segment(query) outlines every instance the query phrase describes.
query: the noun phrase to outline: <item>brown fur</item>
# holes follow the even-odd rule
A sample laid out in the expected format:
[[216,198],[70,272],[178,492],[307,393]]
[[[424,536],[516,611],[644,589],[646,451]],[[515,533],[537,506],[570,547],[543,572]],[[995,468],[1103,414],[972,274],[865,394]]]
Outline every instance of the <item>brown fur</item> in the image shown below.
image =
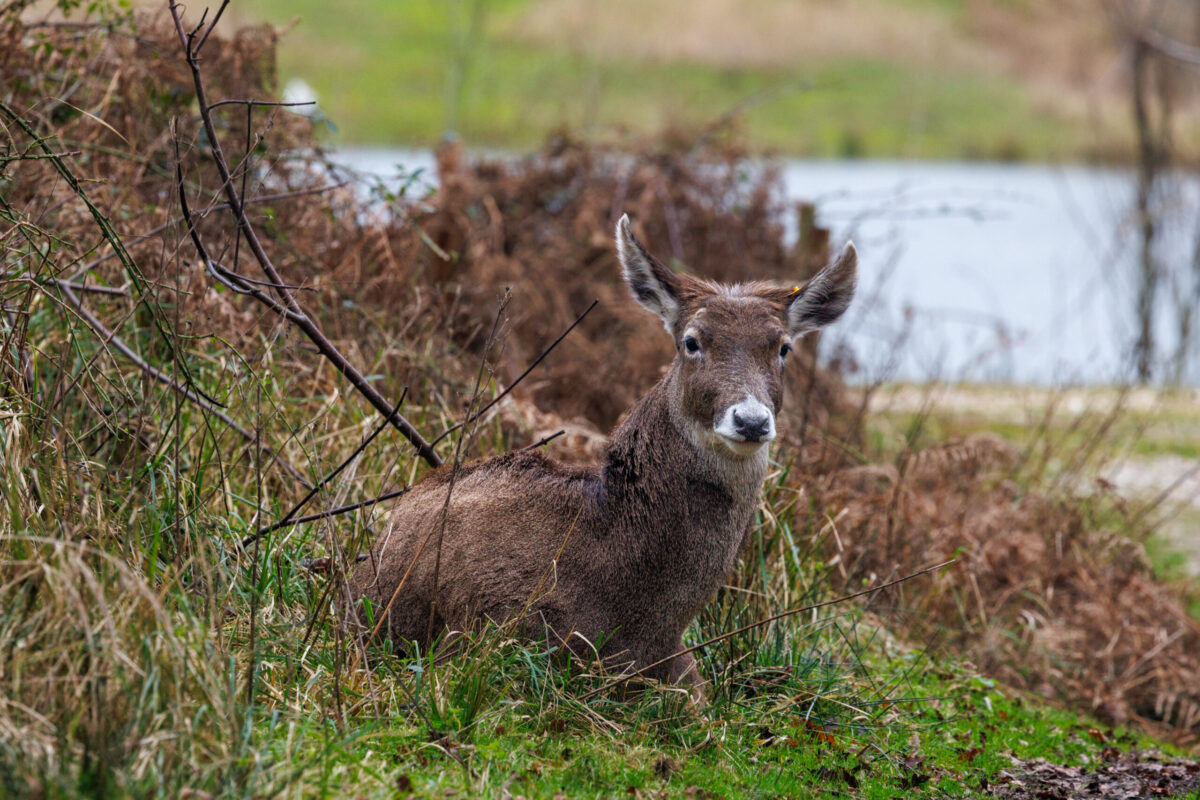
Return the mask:
[[[445,469],[415,486],[397,505],[388,528],[350,579],[354,598],[367,598],[378,615],[388,608],[386,628],[394,642],[426,642],[430,631],[463,630],[483,619],[502,621],[527,610],[521,622],[525,635],[565,642],[577,652],[596,647],[609,665],[644,666],[682,649],[682,632],[733,569],[741,542],[753,519],[768,464],[767,442],[722,443],[713,428],[728,407],[749,395],[777,412],[782,402],[782,346],[807,327],[795,310],[816,295],[823,303],[811,313],[833,320],[845,307],[854,288],[853,251],[802,290],[757,284],[723,287],[671,272],[641,249],[624,218],[618,230],[627,281],[636,299],[662,316],[678,347],[670,372],[637,403],[613,433],[601,465],[569,468],[534,452],[514,452],[462,467],[455,475]],[[685,655],[663,665],[651,677],[700,685],[693,658]],[[683,344],[686,335],[698,340],[701,351],[689,354]]]

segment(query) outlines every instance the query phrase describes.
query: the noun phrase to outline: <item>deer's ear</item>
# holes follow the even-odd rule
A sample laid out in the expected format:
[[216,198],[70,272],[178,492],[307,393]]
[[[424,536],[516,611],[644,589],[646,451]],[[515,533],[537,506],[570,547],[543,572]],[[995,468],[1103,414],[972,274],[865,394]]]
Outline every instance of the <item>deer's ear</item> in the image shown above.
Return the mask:
[[672,271],[644,249],[633,234],[628,215],[623,215],[617,223],[615,236],[624,279],[634,298],[641,305],[661,318],[668,332],[673,334],[680,308],[680,280]]
[[823,269],[792,297],[787,310],[787,325],[792,338],[798,337],[827,325],[838,319],[847,309],[855,292],[857,276],[857,253],[853,243],[848,242],[836,261]]

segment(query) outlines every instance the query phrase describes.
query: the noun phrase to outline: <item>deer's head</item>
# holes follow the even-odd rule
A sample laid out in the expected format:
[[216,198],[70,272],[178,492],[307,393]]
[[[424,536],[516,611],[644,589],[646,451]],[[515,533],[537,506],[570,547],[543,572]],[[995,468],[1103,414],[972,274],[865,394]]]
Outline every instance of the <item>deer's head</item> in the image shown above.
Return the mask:
[[634,236],[627,215],[617,223],[616,238],[625,281],[638,303],[659,316],[674,340],[677,352],[668,389],[672,413],[702,445],[733,456],[746,457],[761,451],[776,435],[776,420],[783,398],[782,370],[795,340],[838,319],[849,305],[855,290],[857,254],[849,242],[837,260],[800,287],[779,287],[762,282],[724,286],[674,272],[648,252]]

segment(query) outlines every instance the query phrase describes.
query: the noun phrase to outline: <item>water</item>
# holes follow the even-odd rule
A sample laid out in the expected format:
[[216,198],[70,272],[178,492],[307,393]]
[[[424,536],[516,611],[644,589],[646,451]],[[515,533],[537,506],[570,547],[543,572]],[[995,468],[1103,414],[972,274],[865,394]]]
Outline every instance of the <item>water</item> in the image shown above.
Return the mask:
[[[1136,336],[1137,238],[1133,223],[1133,177],[1130,171],[1076,167],[956,163],[784,161],[782,186],[788,200],[816,202],[819,223],[831,229],[836,242],[853,237],[860,254],[860,289],[851,312],[828,332],[822,347],[827,357],[841,353],[858,365],[851,379],[864,382],[880,379],[1027,383],[1045,385],[1116,383],[1133,377],[1130,353]],[[1155,319],[1161,375],[1178,342],[1176,304],[1193,291],[1191,261],[1200,213],[1199,178],[1176,174],[1166,181],[1159,258],[1167,274]],[[425,150],[341,150],[339,161],[373,176],[393,177],[399,164],[406,172],[421,171],[410,192],[434,185],[433,156]],[[1185,383],[1200,384],[1200,364],[1193,363],[1183,377]]]

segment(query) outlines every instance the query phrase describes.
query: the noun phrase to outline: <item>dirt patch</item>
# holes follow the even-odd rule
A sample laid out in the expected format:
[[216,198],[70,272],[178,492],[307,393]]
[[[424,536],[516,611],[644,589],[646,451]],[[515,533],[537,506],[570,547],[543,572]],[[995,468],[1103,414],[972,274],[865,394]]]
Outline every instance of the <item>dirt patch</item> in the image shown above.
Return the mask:
[[1017,761],[1012,769],[1004,771],[990,789],[993,796],[1015,800],[1053,800],[1073,798],[1095,798],[1099,800],[1131,800],[1135,798],[1157,798],[1190,796],[1200,788],[1200,761],[1168,757],[1158,751],[1136,751],[1120,754],[1111,748],[1105,750],[1107,763],[1086,767],[1055,765],[1041,758],[1023,762]]

